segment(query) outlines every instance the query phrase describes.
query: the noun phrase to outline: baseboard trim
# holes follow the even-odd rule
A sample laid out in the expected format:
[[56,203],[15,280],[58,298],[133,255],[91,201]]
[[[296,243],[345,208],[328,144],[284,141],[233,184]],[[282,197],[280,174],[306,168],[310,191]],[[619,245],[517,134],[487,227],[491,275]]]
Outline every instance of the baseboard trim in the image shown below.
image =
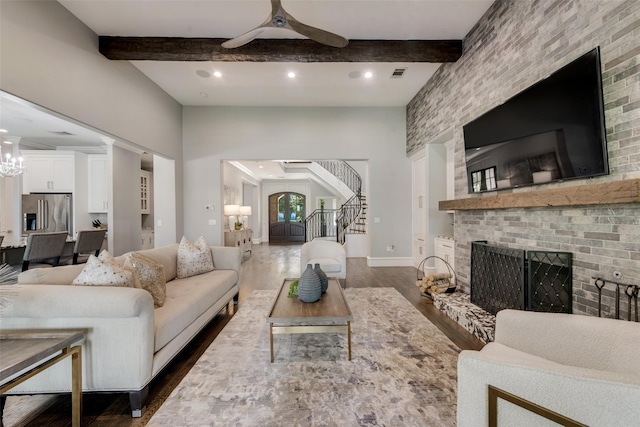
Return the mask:
[[413,267],[413,258],[411,257],[367,257],[367,265],[370,267]]

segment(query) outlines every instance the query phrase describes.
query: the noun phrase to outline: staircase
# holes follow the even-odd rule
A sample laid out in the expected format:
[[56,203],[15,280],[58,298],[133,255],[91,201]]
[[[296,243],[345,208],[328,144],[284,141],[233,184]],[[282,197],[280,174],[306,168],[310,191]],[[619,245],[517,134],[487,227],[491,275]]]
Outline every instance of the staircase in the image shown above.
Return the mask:
[[361,178],[357,172],[345,162],[340,160],[325,160],[315,162],[322,167],[346,185],[353,195],[338,209],[325,209],[315,210],[305,219],[306,233],[306,241],[310,241],[316,238],[331,238],[344,245],[346,238],[346,234],[366,234],[366,213],[367,209],[366,198],[361,193]]

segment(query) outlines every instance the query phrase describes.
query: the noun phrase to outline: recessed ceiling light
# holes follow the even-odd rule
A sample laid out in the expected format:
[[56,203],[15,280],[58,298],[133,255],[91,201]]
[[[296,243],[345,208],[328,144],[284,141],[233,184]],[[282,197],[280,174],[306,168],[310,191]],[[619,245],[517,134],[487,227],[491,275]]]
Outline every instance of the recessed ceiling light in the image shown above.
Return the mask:
[[219,71],[215,71],[213,75],[218,78],[222,77],[222,73]]
[[372,77],[373,75],[373,73],[369,71],[368,71],[364,73],[364,77],[367,78],[367,79]]
[[208,97],[207,93],[201,92],[200,91],[200,96],[204,98]]
[[296,76],[297,75],[293,72],[288,72],[287,76],[290,78],[295,78]]
[[8,133],[8,130],[4,129],[0,129],[0,133]]
[[361,72],[356,70],[357,71],[353,71],[349,73],[348,72],[348,77],[352,79],[356,79],[360,78],[362,74]]
[[262,165],[257,166],[261,169],[265,167]]
[[209,78],[211,75],[208,71],[200,69],[201,70],[197,70],[196,73],[197,75],[203,78]]

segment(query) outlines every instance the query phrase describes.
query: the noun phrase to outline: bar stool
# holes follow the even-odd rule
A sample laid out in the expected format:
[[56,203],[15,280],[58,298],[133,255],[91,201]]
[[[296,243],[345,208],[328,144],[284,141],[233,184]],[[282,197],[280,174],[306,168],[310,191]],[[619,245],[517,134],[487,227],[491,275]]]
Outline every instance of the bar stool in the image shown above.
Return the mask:
[[[58,266],[68,235],[67,231],[62,232],[42,233],[34,233],[28,235],[26,246],[23,258],[22,272],[31,268],[37,268]],[[30,264],[33,260],[37,264]]]
[[[72,264],[86,263],[90,253],[98,256],[104,242],[104,238],[107,231],[106,229],[94,229],[92,230],[82,230],[78,232],[77,239],[75,243],[73,255]],[[82,255],[81,259],[78,257]]]

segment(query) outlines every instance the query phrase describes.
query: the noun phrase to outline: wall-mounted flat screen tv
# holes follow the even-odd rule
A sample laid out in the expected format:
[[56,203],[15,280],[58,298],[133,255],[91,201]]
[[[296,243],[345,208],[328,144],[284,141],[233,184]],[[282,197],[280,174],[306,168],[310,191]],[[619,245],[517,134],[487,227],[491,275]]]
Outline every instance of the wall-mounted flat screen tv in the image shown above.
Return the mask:
[[469,193],[475,193],[578,178],[585,178],[609,174],[599,48],[596,48],[471,122],[463,126]]

